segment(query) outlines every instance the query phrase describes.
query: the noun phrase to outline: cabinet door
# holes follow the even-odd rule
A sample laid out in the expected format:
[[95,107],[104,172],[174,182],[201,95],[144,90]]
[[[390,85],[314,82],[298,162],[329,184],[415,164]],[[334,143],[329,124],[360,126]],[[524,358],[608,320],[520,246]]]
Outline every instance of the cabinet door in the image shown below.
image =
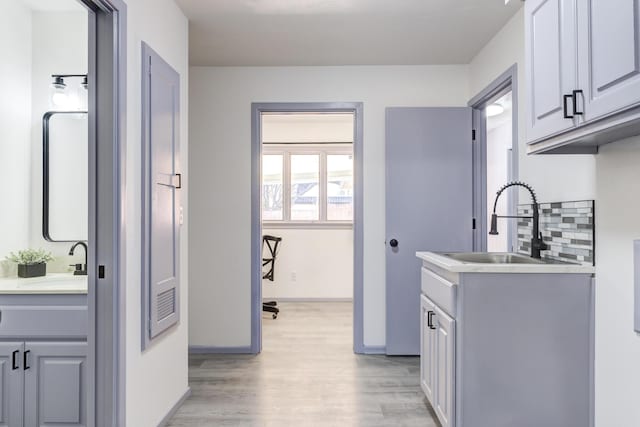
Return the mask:
[[572,116],[573,108],[572,99],[565,99],[565,95],[571,95],[577,87],[577,36],[575,20],[575,0],[530,0],[525,3],[525,53],[527,92],[527,141],[534,141],[569,129],[577,125],[577,119],[565,118],[565,111]]
[[443,427],[453,427],[455,424],[454,400],[455,396],[455,321],[436,306],[435,309],[436,329],[435,334],[436,346],[435,359],[436,373],[434,395],[434,409]]
[[25,347],[26,358],[25,373],[25,427],[42,427],[46,426],[67,427],[86,426],[87,422],[86,406],[87,378],[87,344],[83,342],[32,343],[26,342]]
[[[435,373],[435,339],[436,335],[434,329],[430,328],[430,317],[434,318],[435,310],[435,306],[426,296],[421,296],[421,333],[420,362],[420,385],[428,400],[433,406],[434,402],[433,398]],[[435,325],[435,319],[431,319],[431,323]]]
[[20,342],[4,342],[0,344],[0,427],[11,427],[22,426],[23,420],[23,394],[24,378],[22,361],[24,345]]
[[640,0],[585,0],[580,2],[578,7],[579,43],[579,87],[584,93],[585,120],[591,120],[626,108],[640,101]]

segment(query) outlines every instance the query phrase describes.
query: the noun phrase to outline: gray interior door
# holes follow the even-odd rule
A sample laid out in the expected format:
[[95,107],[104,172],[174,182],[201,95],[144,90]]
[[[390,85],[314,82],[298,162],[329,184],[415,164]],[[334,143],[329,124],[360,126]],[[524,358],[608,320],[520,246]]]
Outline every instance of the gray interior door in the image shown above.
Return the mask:
[[148,310],[144,344],[177,323],[179,318],[180,252],[180,204],[179,191],[182,181],[179,162],[179,122],[180,76],[175,70],[147,45],[143,45],[143,67],[145,79],[143,99],[144,111],[143,115],[145,135],[144,187],[145,225],[143,230],[145,285]]
[[472,251],[472,113],[470,108],[388,108],[386,118],[386,350],[388,355],[418,355],[420,345],[420,277],[421,261],[414,255],[418,251]]

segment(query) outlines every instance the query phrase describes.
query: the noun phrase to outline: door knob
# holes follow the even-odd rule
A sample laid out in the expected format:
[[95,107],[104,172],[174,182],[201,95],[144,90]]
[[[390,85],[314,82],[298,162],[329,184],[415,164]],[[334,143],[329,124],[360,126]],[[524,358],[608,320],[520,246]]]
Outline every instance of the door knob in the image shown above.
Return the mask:
[[389,243],[391,247],[395,248],[396,247],[398,246],[398,241],[395,239],[391,239]]

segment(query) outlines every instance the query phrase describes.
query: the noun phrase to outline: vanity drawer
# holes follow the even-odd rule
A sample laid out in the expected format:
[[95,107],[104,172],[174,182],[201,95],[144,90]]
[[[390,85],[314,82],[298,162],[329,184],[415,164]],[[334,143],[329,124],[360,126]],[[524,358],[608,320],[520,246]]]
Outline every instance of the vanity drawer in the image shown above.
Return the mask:
[[442,277],[423,267],[421,270],[422,275],[421,286],[422,293],[426,295],[431,300],[439,307],[448,314],[454,318],[456,317],[456,304],[457,286]]
[[88,312],[86,306],[60,306],[0,305],[0,338],[4,339],[11,338],[27,339],[32,338],[86,338],[88,327]]

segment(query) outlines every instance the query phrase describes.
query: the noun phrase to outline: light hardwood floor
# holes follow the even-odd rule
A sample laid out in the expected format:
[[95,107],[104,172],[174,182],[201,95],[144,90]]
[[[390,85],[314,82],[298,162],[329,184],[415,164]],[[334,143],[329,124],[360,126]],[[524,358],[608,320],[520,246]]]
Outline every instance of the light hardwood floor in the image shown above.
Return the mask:
[[191,355],[190,360],[190,383],[192,394],[168,425],[173,427],[212,426],[362,426],[409,426],[432,427],[438,426],[419,386],[419,358],[354,355],[352,349],[352,324],[351,303],[290,303],[279,303],[281,311],[277,321],[267,314],[263,314],[263,352],[259,355]]

